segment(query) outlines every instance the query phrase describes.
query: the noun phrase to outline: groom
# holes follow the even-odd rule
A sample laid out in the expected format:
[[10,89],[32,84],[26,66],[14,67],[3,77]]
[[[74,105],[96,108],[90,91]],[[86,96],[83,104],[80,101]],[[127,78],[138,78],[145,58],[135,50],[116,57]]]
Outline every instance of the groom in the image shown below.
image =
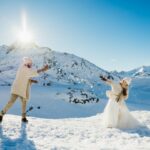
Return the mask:
[[11,91],[11,95],[10,99],[6,105],[0,113],[0,122],[2,122],[4,114],[6,114],[6,113],[14,103],[15,102],[17,98],[19,98],[21,99],[22,107],[22,122],[28,122],[27,118],[26,117],[26,105],[29,98],[30,87],[32,83],[37,83],[37,81],[31,79],[34,77],[38,76],[40,74],[38,73],[44,72],[48,70],[48,65],[44,66],[42,69],[34,70],[32,68],[32,59],[27,57],[25,57],[24,59],[23,57],[23,62],[20,66],[17,72],[16,77],[12,85]]

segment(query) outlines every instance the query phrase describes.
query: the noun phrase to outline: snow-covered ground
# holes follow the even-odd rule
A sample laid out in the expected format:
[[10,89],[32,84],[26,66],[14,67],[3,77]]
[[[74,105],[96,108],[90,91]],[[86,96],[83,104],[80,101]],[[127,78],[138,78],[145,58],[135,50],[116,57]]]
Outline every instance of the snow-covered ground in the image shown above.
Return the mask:
[[146,125],[146,127],[129,130],[125,130],[104,128],[102,124],[102,115],[100,114],[92,117],[86,118],[62,119],[45,119],[35,118],[29,117],[29,122],[27,125],[21,124],[20,117],[11,115],[6,115],[3,122],[0,126],[0,149],[3,150],[62,150],[150,150],[150,112],[146,111],[136,111],[131,113],[139,120]]

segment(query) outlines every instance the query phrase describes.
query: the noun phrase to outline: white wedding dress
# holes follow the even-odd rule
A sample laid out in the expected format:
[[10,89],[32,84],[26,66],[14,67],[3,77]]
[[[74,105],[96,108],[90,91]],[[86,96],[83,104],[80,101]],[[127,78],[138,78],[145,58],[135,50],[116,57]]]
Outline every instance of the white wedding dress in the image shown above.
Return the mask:
[[112,89],[111,91],[107,91],[106,94],[109,98],[109,100],[104,110],[103,117],[103,122],[105,127],[116,128],[135,128],[139,126],[140,124],[131,114],[128,109],[124,100],[126,99],[121,99],[118,103],[116,100],[116,96],[121,92],[122,88],[120,84],[112,81],[108,83],[111,85]]

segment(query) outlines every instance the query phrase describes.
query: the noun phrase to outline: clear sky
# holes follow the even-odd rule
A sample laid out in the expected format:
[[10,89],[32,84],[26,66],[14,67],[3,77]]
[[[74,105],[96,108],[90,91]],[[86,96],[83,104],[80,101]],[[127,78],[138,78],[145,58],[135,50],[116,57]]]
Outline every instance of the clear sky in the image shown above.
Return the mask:
[[129,70],[144,65],[150,65],[150,0],[0,0],[0,45],[6,44],[8,45],[13,43],[16,39],[17,30],[21,29],[21,21],[22,11],[26,12],[27,20],[27,26],[34,36],[34,40],[41,46],[46,46],[58,51],[72,53],[88,60],[100,67],[107,70]]

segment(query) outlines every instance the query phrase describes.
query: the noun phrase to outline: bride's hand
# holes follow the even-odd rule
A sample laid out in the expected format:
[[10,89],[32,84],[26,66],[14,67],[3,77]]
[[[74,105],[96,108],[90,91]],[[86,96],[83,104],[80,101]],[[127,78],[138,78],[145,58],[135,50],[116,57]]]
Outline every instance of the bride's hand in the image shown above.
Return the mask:
[[101,75],[99,76],[101,80],[106,81],[108,80],[103,76]]

